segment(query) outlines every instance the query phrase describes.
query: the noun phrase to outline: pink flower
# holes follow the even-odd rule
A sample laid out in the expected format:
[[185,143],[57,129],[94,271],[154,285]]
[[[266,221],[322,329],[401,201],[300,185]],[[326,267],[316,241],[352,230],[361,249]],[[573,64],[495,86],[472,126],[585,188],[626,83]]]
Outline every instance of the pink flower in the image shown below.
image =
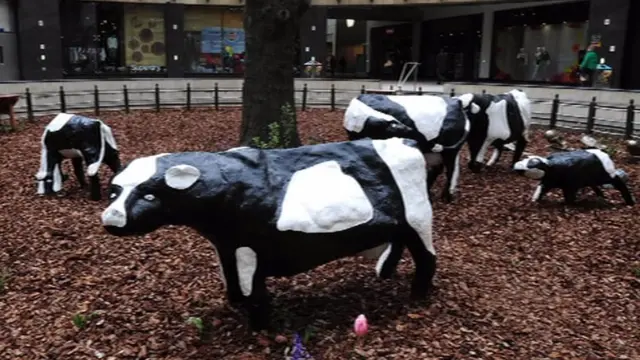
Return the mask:
[[354,323],[354,332],[355,332],[357,336],[362,336],[368,333],[368,323],[366,317],[362,314],[356,318],[356,319]]

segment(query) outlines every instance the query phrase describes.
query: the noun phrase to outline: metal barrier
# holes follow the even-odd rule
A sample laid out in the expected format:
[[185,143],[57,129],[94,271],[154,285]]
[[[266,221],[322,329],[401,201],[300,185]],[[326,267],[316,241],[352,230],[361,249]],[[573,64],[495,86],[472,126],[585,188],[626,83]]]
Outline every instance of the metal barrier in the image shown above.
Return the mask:
[[[93,90],[83,91],[67,91],[61,86],[58,92],[45,92],[33,93],[28,90],[20,96],[26,103],[26,107],[16,108],[16,116],[25,116],[32,122],[35,116],[70,111],[93,111],[97,117],[103,110],[123,110],[128,113],[132,109],[149,108],[159,111],[163,108],[184,108],[188,110],[198,107],[212,107],[217,110],[225,106],[240,106],[242,102],[242,88],[220,88],[216,82],[212,89],[193,89],[189,83],[185,89],[161,89],[157,83],[153,89],[128,89],[125,84],[121,90],[99,90],[98,86],[94,86]],[[588,103],[562,101],[557,94],[551,99],[542,99],[530,98],[532,106],[532,122],[536,125],[585,131],[588,135],[595,132],[619,135],[623,135],[628,139],[633,137],[640,129],[635,120],[638,111],[632,99],[626,107],[614,104],[598,103],[595,97]],[[363,85],[360,90],[337,90],[333,84],[330,89],[309,89],[306,83],[303,88],[295,90],[295,102],[302,111],[310,107],[328,107],[332,110],[346,108],[353,97],[366,93],[404,95],[413,94],[420,95],[455,96],[455,88],[447,95],[437,92],[427,92],[420,89],[408,91],[390,86],[389,90],[375,89],[368,89]]]

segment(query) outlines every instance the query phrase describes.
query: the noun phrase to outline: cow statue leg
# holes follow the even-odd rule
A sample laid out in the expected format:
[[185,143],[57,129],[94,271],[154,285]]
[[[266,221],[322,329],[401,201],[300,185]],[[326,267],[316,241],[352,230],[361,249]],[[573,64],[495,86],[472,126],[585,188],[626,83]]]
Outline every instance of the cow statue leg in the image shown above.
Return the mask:
[[427,187],[429,199],[433,199],[433,195],[431,190],[433,186],[439,175],[443,172],[444,168],[444,164],[441,162],[432,166],[427,162]]
[[511,167],[513,170],[513,167],[521,158],[528,143],[527,139],[523,134],[516,142]]
[[603,192],[599,187],[600,186],[591,186],[591,188],[594,192],[598,198],[604,199],[605,197],[604,193]]
[[572,188],[562,188],[563,195],[565,200],[565,203],[571,205],[575,204],[577,195],[578,189]]
[[460,171],[459,167],[460,157],[458,150],[445,150],[441,153],[442,155],[443,163],[446,169],[446,175],[447,179],[445,188],[442,192],[442,198],[446,203],[450,203],[453,199],[453,196],[456,190]]
[[239,287],[242,295],[245,299],[245,307],[248,312],[250,327],[254,330],[258,331],[268,328],[270,315],[270,307],[263,267],[258,258],[258,254],[250,247],[240,247],[235,250],[236,267]]
[[636,202],[634,197],[629,190],[626,184],[617,174],[612,180],[611,183],[621,194],[626,204],[631,206],[635,204],[635,202]]
[[62,156],[56,151],[49,151],[43,150],[41,168],[36,177],[38,181],[38,194],[50,195],[56,193],[62,189],[63,176],[61,167],[62,163]]
[[413,259],[415,266],[415,273],[411,288],[411,296],[415,299],[421,299],[427,296],[433,285],[432,283],[436,268],[436,257],[435,253],[432,253],[433,249],[429,249],[426,243],[418,235],[415,231],[408,229],[402,237]]
[[550,189],[549,187],[545,186],[545,184],[544,183],[540,183],[537,187],[532,197],[532,202],[540,202],[542,199]]
[[405,247],[404,244],[397,242],[391,242],[380,256],[377,262],[376,267],[376,272],[377,276],[383,279],[388,279],[392,277],[395,273],[398,264],[402,256]]
[[492,156],[486,164],[487,168],[492,166],[498,162],[501,156],[504,149],[504,141],[499,139],[494,141],[492,145],[494,149]]
[[81,188],[85,189],[87,186],[83,166],[83,159],[80,157],[75,157],[71,159],[74,172],[75,175],[79,183]]

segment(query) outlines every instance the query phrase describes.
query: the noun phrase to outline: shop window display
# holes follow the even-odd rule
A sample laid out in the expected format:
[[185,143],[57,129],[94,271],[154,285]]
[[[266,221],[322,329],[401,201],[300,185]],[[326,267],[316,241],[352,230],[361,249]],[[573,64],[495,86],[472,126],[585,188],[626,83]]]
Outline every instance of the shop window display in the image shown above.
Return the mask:
[[[516,10],[515,15],[510,14],[511,18],[496,15],[496,22],[494,32],[492,79],[503,81],[540,82],[566,84],[580,84],[578,70],[580,55],[588,43],[588,21],[580,19],[580,14],[573,13],[573,19],[562,20],[561,15],[566,14],[563,10],[551,5],[545,7]],[[520,14],[521,20],[517,20]]]
[[245,42],[242,8],[221,8],[209,6],[198,7],[194,6],[185,9],[185,17],[184,21],[185,45],[184,64],[186,73],[235,74],[242,74],[244,70]]
[[[124,44],[125,64],[131,73],[146,72],[166,72],[166,56],[165,33],[164,16],[162,7],[143,5],[132,5],[126,4],[124,10]],[[111,52],[116,53],[118,49],[111,46]],[[115,40],[110,43],[116,45]]]

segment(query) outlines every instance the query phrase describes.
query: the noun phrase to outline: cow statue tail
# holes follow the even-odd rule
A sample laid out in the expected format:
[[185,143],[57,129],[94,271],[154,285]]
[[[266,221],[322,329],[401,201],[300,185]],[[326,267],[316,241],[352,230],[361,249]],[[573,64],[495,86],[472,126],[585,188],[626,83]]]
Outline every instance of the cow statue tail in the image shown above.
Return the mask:
[[94,163],[88,165],[87,170],[87,174],[90,176],[95,176],[97,173],[104,157],[105,151],[105,139],[108,135],[105,131],[105,127],[103,123],[99,120],[100,128],[100,150],[98,158]]
[[45,130],[42,137],[41,142],[41,155],[40,166],[39,170],[36,175],[36,180],[38,181],[38,185],[37,194],[44,194],[45,192],[44,184],[44,180],[47,174],[47,165],[48,167],[47,158],[47,149],[45,145],[45,141],[44,141],[47,131]]

